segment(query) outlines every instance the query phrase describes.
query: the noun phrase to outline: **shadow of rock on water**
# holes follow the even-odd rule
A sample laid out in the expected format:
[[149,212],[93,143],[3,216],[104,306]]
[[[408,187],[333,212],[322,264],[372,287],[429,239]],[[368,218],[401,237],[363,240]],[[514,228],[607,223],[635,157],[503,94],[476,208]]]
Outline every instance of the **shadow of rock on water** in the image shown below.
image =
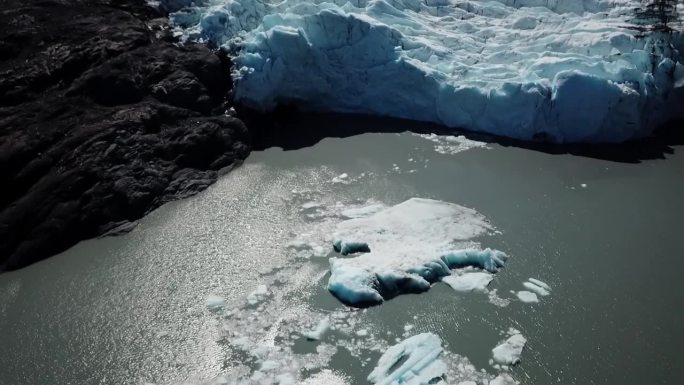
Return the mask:
[[621,143],[567,144],[559,144],[541,140],[537,141],[527,141],[448,128],[437,124],[400,119],[354,114],[324,113],[300,113],[295,108],[283,107],[270,114],[261,114],[245,108],[238,109],[238,117],[246,122],[252,133],[254,150],[262,150],[272,147],[279,147],[285,150],[294,150],[312,146],[326,138],[344,138],[367,133],[393,133],[410,132],[419,134],[434,133],[440,135],[463,135],[470,139],[496,144],[506,147],[516,147],[556,155],[567,154],[624,163],[639,163],[646,160],[665,159],[666,155],[675,153],[674,146],[684,145],[684,121],[671,122],[659,128],[652,137]]

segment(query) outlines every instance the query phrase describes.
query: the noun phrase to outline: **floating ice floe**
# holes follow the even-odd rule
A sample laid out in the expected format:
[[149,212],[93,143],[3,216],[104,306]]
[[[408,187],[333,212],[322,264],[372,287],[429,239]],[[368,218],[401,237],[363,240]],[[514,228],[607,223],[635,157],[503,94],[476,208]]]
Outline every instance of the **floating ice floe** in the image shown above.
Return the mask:
[[473,271],[471,268],[464,271],[456,271],[451,275],[443,277],[441,280],[455,290],[461,292],[472,292],[470,291],[486,292],[489,284],[494,278],[494,274],[484,271]]
[[528,291],[520,291],[516,293],[519,300],[525,303],[535,303],[539,302],[539,300],[536,294],[532,292]]
[[207,297],[206,301],[206,305],[209,310],[214,311],[218,311],[224,308],[225,302],[224,298],[221,297],[216,295],[211,294]]
[[527,341],[518,330],[511,328],[508,331],[509,337],[504,341],[493,349],[492,350],[492,358],[494,363],[500,365],[514,365],[520,362],[520,357]]
[[349,176],[347,173],[344,173],[337,176],[332,179],[332,183],[339,183],[346,184],[350,183]]
[[524,287],[540,296],[546,296],[550,295],[551,290],[550,286],[543,282],[534,278],[530,278],[528,281],[523,283]]
[[684,116],[681,106],[684,99],[684,33],[638,37],[629,27],[639,0],[432,0],[428,1],[372,0],[292,0],[274,1],[252,0],[162,0],[167,9],[176,10],[188,6],[170,17],[182,39],[201,41],[227,47],[233,56],[234,100],[265,112],[285,103],[316,111],[369,114],[432,122],[454,127],[523,139],[540,138],[560,142],[622,141],[648,135],[663,121]]
[[490,380],[489,385],[516,385],[519,383],[513,379],[510,375],[504,373],[498,376],[491,381]]
[[447,371],[447,366],[439,357],[442,352],[441,341],[437,335],[430,333],[423,333],[409,338],[387,349],[380,358],[377,365],[367,378],[369,382],[380,385],[419,384],[445,384],[443,378]]
[[317,325],[313,330],[302,333],[307,339],[312,340],[321,340],[326,331],[330,328],[330,322],[329,318],[325,317],[326,318],[321,319]]
[[343,303],[355,306],[368,306],[380,304],[385,300],[404,293],[420,293],[428,290],[431,284],[450,274],[451,269],[474,266],[495,274],[509,257],[501,251],[476,248],[477,244],[468,241],[493,229],[483,216],[474,210],[450,203],[428,199],[412,198],[398,205],[388,208],[368,217],[348,220],[338,224],[334,237],[334,249],[343,254],[366,253],[352,258],[330,258],[331,275],[328,284],[328,290]]
[[268,293],[268,288],[266,285],[262,284],[258,286],[257,287],[257,288],[247,296],[247,300],[250,305],[255,305],[262,301],[262,300],[268,296],[269,292]]

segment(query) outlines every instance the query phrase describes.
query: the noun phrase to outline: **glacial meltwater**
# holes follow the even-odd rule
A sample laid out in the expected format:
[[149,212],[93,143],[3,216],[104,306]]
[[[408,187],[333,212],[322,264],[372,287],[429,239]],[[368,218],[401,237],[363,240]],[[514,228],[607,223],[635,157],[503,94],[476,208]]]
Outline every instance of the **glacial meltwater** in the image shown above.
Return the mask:
[[[527,385],[572,384],[640,385],[680,383],[684,366],[684,236],[684,152],[680,146],[662,159],[623,163],[565,154],[552,154],[455,137],[384,133],[325,139],[310,147],[286,151],[276,147],[252,153],[245,163],[196,196],[164,205],[147,216],[127,235],[85,241],[63,253],[23,269],[0,275],[0,385],[74,384],[364,384],[371,380],[381,383],[386,376],[442,350],[437,359],[406,369],[407,376],[437,375],[430,383],[469,384],[507,384],[510,378]],[[331,258],[353,258],[332,251],[339,223],[376,214],[412,198],[425,198],[409,202],[432,205],[437,224],[443,202],[469,226],[459,240],[473,248],[498,250],[509,257],[495,274],[475,266],[459,269],[421,294],[402,294],[362,310],[345,306],[328,291]],[[385,250],[421,254],[415,242],[422,237],[418,227],[408,227],[412,232],[400,233],[384,246]],[[441,225],[427,230],[431,244],[440,242]]]

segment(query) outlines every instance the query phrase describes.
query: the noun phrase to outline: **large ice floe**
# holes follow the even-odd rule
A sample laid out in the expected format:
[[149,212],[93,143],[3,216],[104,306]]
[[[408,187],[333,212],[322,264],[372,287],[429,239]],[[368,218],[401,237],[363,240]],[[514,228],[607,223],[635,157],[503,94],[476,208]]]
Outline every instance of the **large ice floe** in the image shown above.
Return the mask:
[[366,217],[347,220],[338,224],[334,237],[334,248],[343,255],[363,253],[351,258],[330,258],[331,275],[328,284],[328,290],[343,303],[355,306],[368,306],[380,304],[385,300],[404,293],[420,293],[429,290],[431,284],[450,274],[451,269],[471,266],[495,273],[502,267],[508,257],[502,252],[489,249],[479,249],[477,244],[469,240],[493,229],[484,217],[474,210],[447,202],[418,198],[412,198],[404,202]]
[[232,0],[165,0],[168,8],[178,11],[171,17],[178,33],[188,40],[203,41],[229,48],[233,56],[234,100],[260,110],[271,110],[281,103],[295,104],[307,110],[361,113],[405,118],[522,139],[541,138],[560,142],[619,141],[646,135],[661,122],[684,114],[678,103],[684,101],[684,69],[682,56],[683,36],[679,31],[667,39],[657,34],[638,38],[629,27],[639,0]]

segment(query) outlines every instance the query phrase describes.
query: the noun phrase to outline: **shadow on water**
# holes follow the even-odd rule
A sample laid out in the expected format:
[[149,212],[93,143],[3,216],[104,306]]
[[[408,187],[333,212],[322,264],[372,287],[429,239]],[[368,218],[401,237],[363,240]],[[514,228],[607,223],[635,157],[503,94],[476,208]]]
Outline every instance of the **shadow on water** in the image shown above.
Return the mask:
[[555,155],[567,154],[624,163],[639,163],[646,160],[663,159],[669,154],[674,154],[674,146],[684,145],[684,121],[671,122],[657,129],[654,135],[644,139],[620,143],[584,144],[560,144],[547,142],[542,139],[535,141],[525,141],[449,128],[435,124],[392,118],[350,114],[324,113],[300,113],[293,109],[282,108],[271,114],[262,114],[246,109],[240,109],[239,115],[253,131],[254,150],[262,150],[272,147],[279,147],[285,150],[294,150],[312,146],[325,138],[344,138],[367,133],[392,133],[411,132],[420,134],[433,133],[441,135],[463,135],[469,139],[498,144],[505,147],[516,147]]

